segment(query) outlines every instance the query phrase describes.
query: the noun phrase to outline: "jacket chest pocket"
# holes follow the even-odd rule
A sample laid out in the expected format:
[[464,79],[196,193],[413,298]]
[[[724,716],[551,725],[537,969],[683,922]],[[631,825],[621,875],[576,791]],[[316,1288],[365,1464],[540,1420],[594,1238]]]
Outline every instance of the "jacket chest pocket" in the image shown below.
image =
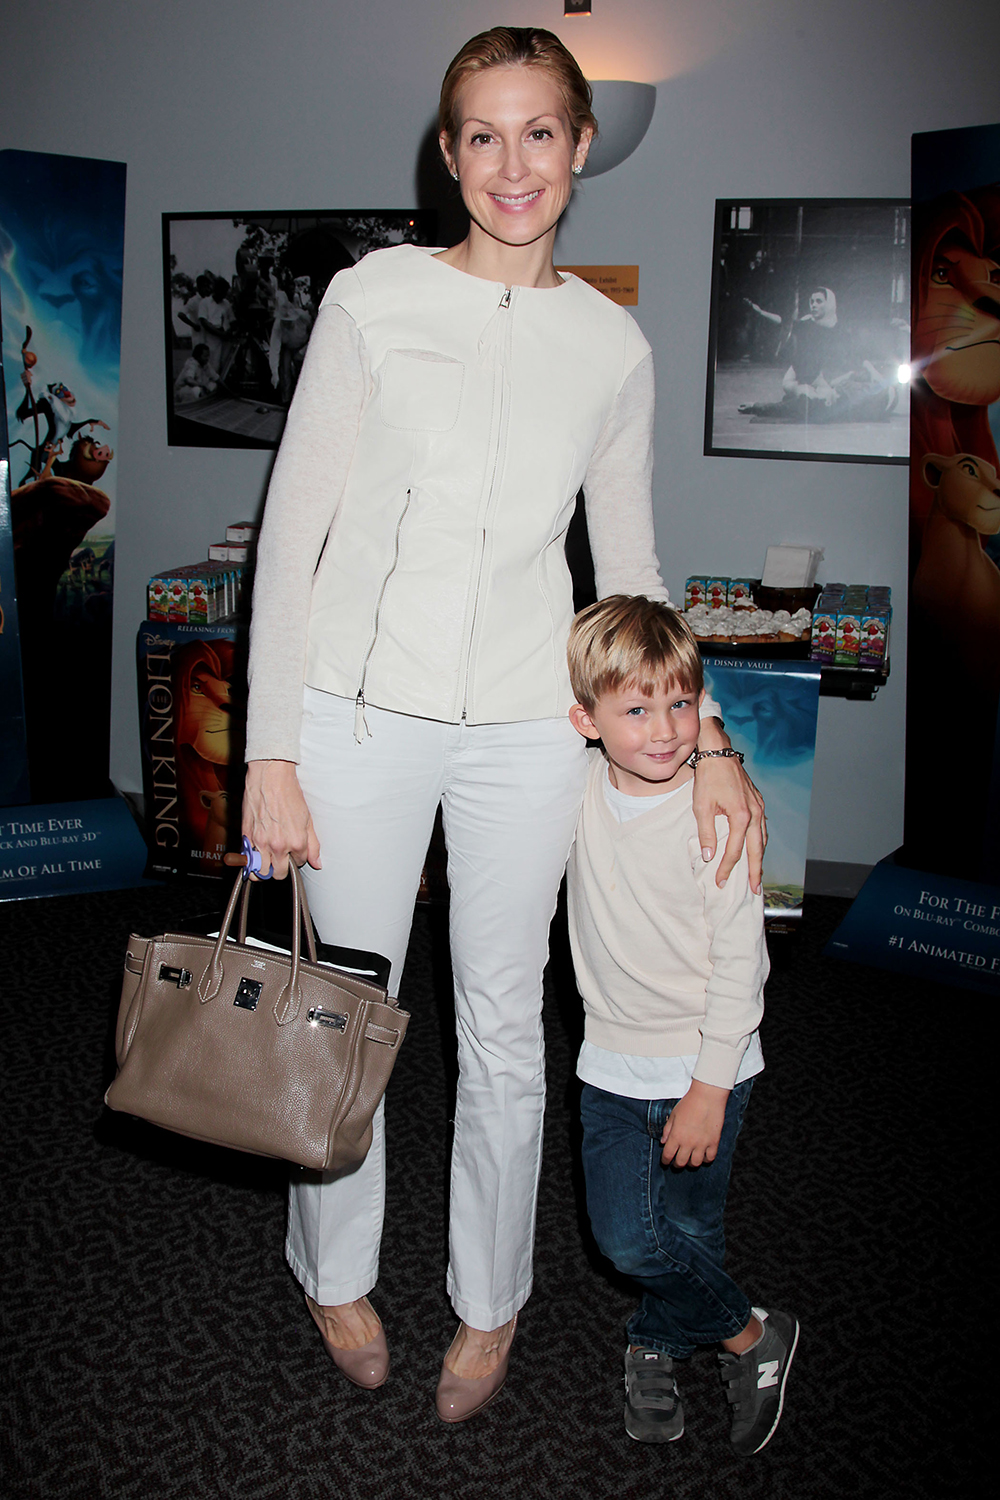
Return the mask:
[[465,368],[463,363],[429,352],[417,350],[390,350],[386,358],[383,372],[380,405],[382,423],[392,428],[417,431],[446,432],[454,426],[458,418]]

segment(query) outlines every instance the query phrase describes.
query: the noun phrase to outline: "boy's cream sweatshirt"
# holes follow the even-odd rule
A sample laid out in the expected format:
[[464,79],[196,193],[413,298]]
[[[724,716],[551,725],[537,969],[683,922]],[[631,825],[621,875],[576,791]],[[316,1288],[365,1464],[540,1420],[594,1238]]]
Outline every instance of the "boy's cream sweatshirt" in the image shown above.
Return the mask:
[[699,1054],[694,1078],[724,1088],[732,1088],[745,1049],[763,1014],[763,988],[769,969],[763,931],[763,897],[750,891],[745,850],[722,891],[714,882],[728,834],[727,819],[717,818],[718,851],[712,863],[703,862],[692,805],[693,780],[662,805],[621,825],[604,798],[603,780],[608,774],[604,756],[596,753],[590,768],[583,808],[569,865],[569,926],[577,983],[586,1008],[586,1040],[603,1049],[633,1056],[667,1057]]

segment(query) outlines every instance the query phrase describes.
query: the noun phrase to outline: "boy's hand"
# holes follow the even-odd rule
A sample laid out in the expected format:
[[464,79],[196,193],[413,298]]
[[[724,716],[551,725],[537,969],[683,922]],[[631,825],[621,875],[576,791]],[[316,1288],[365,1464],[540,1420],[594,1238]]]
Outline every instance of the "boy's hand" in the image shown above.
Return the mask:
[[672,1165],[677,1168],[698,1167],[715,1159],[723,1125],[729,1090],[694,1080],[685,1096],[678,1101],[665,1124],[661,1137],[663,1148],[661,1159],[663,1166]]

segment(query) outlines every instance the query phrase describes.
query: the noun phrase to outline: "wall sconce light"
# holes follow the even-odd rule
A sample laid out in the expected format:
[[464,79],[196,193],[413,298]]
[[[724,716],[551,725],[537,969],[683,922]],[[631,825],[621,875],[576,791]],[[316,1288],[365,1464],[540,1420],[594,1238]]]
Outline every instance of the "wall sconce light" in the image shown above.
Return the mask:
[[645,136],[655,109],[656,90],[654,85],[620,80],[591,81],[594,113],[598,121],[599,133],[591,149],[582,173],[582,177],[594,177],[614,168],[629,157]]
[[591,0],[564,0],[564,17],[579,16],[579,15],[590,16],[592,12]]

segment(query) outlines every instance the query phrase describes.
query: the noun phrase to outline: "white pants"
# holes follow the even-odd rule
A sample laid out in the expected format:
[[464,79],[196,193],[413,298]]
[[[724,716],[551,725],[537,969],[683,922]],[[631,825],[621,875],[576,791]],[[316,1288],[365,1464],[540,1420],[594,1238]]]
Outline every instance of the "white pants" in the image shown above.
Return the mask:
[[[480,726],[451,724],[366,708],[371,738],[354,741],[354,703],[306,687],[300,780],[320,840],[323,870],[304,869],[312,911],[321,940],[379,951],[392,961],[391,992],[398,989],[420,876],[438,803],[442,804],[448,860],[451,944],[458,1038],[459,1077],[452,1158],[448,1290],[458,1316],[476,1328],[492,1329],[506,1322],[529,1298],[544,1096],[541,997],[549,929],[581,802],[586,771],[585,745],[566,718]],[[371,1149],[363,1164],[352,1171],[292,1179],[286,1254],[307,1292],[322,1304],[343,1304],[365,1295],[376,1284],[384,1198],[385,1140],[381,1107]]]

